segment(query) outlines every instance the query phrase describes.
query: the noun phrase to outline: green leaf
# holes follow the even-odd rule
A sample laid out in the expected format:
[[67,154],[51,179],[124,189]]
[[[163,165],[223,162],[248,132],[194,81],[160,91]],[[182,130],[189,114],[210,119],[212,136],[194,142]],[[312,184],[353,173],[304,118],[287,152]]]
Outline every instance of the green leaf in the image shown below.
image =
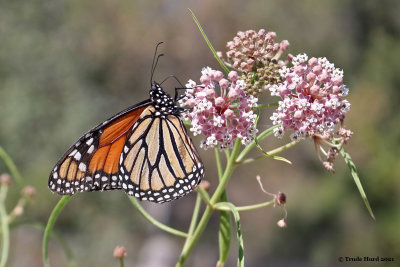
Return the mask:
[[244,265],[244,250],[243,239],[241,230],[241,226],[239,213],[236,208],[232,203],[228,202],[220,202],[214,205],[215,209],[222,208],[228,208],[232,213],[234,217],[237,228],[238,249],[238,262],[237,266],[239,267],[243,267]]
[[191,9],[189,9],[190,12],[192,16],[202,35],[207,44],[214,56],[217,60],[226,73],[229,73],[229,70],[218,56],[216,51],[209,40],[204,31],[201,25],[195,15]]
[[359,177],[356,167],[350,156],[343,148],[344,147],[340,147],[339,150],[351,172],[351,174],[358,189],[366,207],[371,217],[375,220],[375,217],[364,190]]
[[[278,156],[274,156],[276,155],[269,154],[265,151],[263,149],[259,144],[258,142],[258,138],[256,135],[254,140],[256,147],[266,156],[264,157],[269,157],[273,159],[283,161],[288,163],[291,164],[291,160],[290,162],[288,159]],[[256,117],[255,125],[257,125],[260,115],[260,111],[257,107],[257,119]],[[274,131],[272,130],[276,127],[271,128],[267,130],[269,130],[271,131],[267,133],[270,134]]]

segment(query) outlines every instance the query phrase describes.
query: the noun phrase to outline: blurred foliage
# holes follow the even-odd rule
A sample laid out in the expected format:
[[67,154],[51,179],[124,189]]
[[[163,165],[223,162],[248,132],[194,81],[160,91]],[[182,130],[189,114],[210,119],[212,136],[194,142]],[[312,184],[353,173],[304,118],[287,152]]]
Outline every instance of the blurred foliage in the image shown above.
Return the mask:
[[[184,82],[190,78],[197,80],[202,66],[218,67],[191,18],[187,7],[195,12],[215,48],[223,51],[225,44],[239,30],[266,28],[278,32],[278,39],[288,39],[291,44],[290,53],[304,52],[313,56],[325,56],[345,71],[345,82],[350,89],[349,99],[352,105],[345,124],[355,133],[347,148],[359,170],[364,187],[377,219],[371,220],[344,163],[337,162],[335,175],[326,173],[317,158],[311,141],[305,141],[283,155],[293,162],[292,166],[267,159],[246,169],[238,168],[228,188],[228,198],[235,203],[246,204],[264,201],[266,197],[260,190],[254,177],[259,173],[268,191],[284,191],[288,197],[288,229],[279,229],[275,224],[282,216],[280,209],[266,209],[261,212],[249,212],[241,214],[247,266],[336,266],[338,256],[395,257],[397,265],[400,260],[400,114],[399,106],[400,68],[400,2],[396,0],[370,1],[355,0],[325,1],[310,0],[300,1],[218,1],[206,0],[202,1],[80,0],[41,0],[23,1],[1,0],[0,7],[0,143],[15,160],[27,183],[35,186],[39,192],[36,202],[25,211],[24,219],[45,223],[51,210],[59,198],[47,189],[48,174],[59,156],[86,130],[124,108],[148,97],[150,67],[155,45],[159,41],[164,41],[163,51],[166,55],[159,63],[155,77],[159,82],[172,73]],[[118,266],[111,253],[116,245],[124,245],[127,249],[126,266],[157,266],[153,260],[160,256],[165,267],[177,259],[182,240],[160,232],[138,215],[122,192],[80,194],[75,196],[62,213],[56,226],[70,245],[80,266]],[[23,226],[11,230],[11,251],[9,266],[41,266],[41,232],[31,227]],[[183,199],[164,205],[144,204],[161,221],[182,229],[188,226],[194,201],[193,193]],[[218,256],[217,222],[212,220],[187,265],[192,266],[214,266]],[[217,180],[212,151],[201,151],[207,170],[206,179],[215,184]],[[56,241],[50,248],[50,261],[66,267],[66,258]],[[261,145],[271,149],[280,142],[269,140]],[[10,189],[11,198],[17,199],[20,191]],[[170,79],[165,85],[172,92],[175,82]],[[267,113],[260,125],[271,125]],[[228,266],[236,265],[235,255],[231,255]],[[0,162],[0,172],[6,172],[4,164]],[[157,251],[152,260],[148,254],[152,251]],[[235,254],[237,250],[233,247],[230,254]]]

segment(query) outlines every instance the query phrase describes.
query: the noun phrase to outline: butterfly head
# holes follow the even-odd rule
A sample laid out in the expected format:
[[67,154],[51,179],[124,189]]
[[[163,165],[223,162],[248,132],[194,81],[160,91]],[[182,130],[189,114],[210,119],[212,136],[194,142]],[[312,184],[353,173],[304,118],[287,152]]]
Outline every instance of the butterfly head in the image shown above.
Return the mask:
[[179,109],[176,105],[175,100],[166,92],[163,89],[158,83],[154,82],[152,85],[150,92],[150,99],[154,106],[156,110],[157,111],[161,113],[161,115],[177,114],[179,113]]

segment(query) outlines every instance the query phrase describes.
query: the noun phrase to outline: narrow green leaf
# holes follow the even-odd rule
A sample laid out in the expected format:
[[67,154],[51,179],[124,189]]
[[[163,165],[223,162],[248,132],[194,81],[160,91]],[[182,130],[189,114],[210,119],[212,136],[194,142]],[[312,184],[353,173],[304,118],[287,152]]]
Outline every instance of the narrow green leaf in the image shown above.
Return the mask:
[[189,9],[190,12],[193,18],[203,37],[207,44],[214,56],[217,60],[226,73],[229,73],[229,70],[218,56],[216,51],[209,40],[204,31],[201,25],[195,15],[191,9]]
[[[254,140],[256,147],[266,156],[264,157],[269,157],[273,159],[283,161],[288,163],[291,164],[291,163],[292,162],[287,159],[279,156],[274,156],[276,155],[269,154],[265,151],[263,149],[259,144],[258,142],[258,138],[256,135]],[[255,123],[257,125],[260,115],[260,110],[261,109],[257,108],[257,117]],[[269,130],[272,128],[268,129]],[[273,132],[273,129],[272,130]]]
[[239,213],[236,208],[232,203],[228,202],[220,202],[214,205],[215,209],[222,208],[228,208],[232,213],[234,217],[237,229],[238,249],[238,262],[237,266],[239,267],[243,267],[244,265],[244,247],[242,234],[241,229],[240,217]]
[[349,154],[341,147],[339,150],[351,172],[351,174],[358,189],[366,207],[371,217],[375,220],[375,217],[364,190],[359,177],[356,167]]

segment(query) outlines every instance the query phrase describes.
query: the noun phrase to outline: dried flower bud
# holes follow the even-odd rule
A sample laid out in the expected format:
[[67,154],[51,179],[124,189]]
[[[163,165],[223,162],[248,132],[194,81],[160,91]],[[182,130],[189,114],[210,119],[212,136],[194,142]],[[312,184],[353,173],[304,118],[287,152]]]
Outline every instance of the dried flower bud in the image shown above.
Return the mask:
[[275,205],[280,206],[280,205],[284,205],[286,202],[286,195],[284,193],[280,192],[278,192],[278,194],[274,196]]
[[327,170],[333,173],[334,173],[335,169],[334,171],[334,166],[333,162],[325,161],[324,160],[323,165],[325,168]]
[[125,257],[127,255],[126,250],[123,246],[116,246],[113,253],[114,258],[121,259]]

